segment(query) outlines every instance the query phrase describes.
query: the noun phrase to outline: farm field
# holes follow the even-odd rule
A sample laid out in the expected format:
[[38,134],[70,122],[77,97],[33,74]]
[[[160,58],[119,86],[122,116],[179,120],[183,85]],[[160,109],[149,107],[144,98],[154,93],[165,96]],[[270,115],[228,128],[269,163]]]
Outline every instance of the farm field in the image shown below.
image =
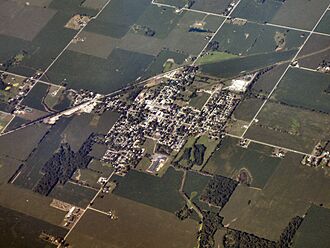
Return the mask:
[[[329,183],[328,177],[323,171],[300,165],[301,155],[287,154],[272,176],[263,190],[258,190],[241,185],[237,188],[227,204],[221,211],[220,215],[224,216],[223,224],[229,224],[231,228],[254,234],[274,241],[279,240],[280,235],[291,219],[295,216],[303,216],[308,210],[312,203],[317,204],[323,204],[324,207],[329,207],[328,190],[324,190]],[[308,180],[309,184],[305,184],[306,180]],[[266,223],[273,223],[267,226]]]
[[[179,190],[181,184],[182,176],[182,172],[177,171],[171,166],[161,178],[154,176],[149,175],[144,173],[132,170],[126,176],[122,178],[117,176],[112,179],[117,185],[113,192],[113,194],[148,205],[173,213],[181,208],[184,204],[184,198],[180,195]],[[98,206],[96,202],[95,204],[96,208],[104,209],[103,204]]]
[[[48,130],[48,126],[41,124],[38,125],[25,127],[12,133],[6,134],[0,137],[0,156],[6,156],[20,160],[25,160],[33,150],[38,144]],[[23,138],[26,142],[20,142]]]
[[111,220],[108,216],[93,210],[88,210],[71,234],[68,236],[68,242],[74,247],[109,247],[108,244],[110,243],[115,246],[126,248],[134,246],[138,243],[142,247],[170,247],[181,248],[185,247],[190,248],[196,245],[197,239],[198,223],[190,219],[181,221],[174,215],[165,211],[149,206],[121,197],[112,194],[107,196],[109,203],[109,207],[106,211],[112,210],[118,219]]
[[43,111],[45,111],[45,108],[43,104],[43,100],[47,93],[48,89],[48,85],[41,83],[37,83],[30,92],[27,97],[23,100],[22,104],[27,106],[31,108],[37,109]]
[[330,13],[328,10],[326,13],[319,24],[316,28],[316,31],[325,33],[330,34],[329,24],[328,26],[330,19]]
[[7,247],[11,247],[16,248],[25,246],[27,243],[35,247],[55,247],[57,246],[39,238],[39,236],[44,232],[48,234],[57,237],[62,237],[66,234],[66,230],[62,228],[52,225],[48,223],[9,209],[4,207],[0,206],[0,215],[1,223],[0,234],[1,244]]
[[[305,0],[302,1],[296,0],[288,2],[282,2],[274,0],[264,1],[253,0],[251,1],[247,0],[243,0],[236,9],[233,14],[234,17],[242,18],[261,23],[271,23],[297,28],[312,30],[314,26],[318,20],[321,16],[328,3],[327,1],[318,1],[318,4],[314,4],[309,1]],[[306,13],[305,9],[309,9],[308,13]]]
[[327,90],[330,86],[330,76],[326,74],[322,73],[307,71],[294,68],[290,68],[284,76],[272,96],[272,99],[291,106],[308,109],[313,111],[325,113],[330,114],[330,96],[327,92]]
[[271,151],[265,150],[263,146],[252,144],[251,147],[243,148],[238,145],[239,140],[235,138],[227,137],[221,142],[219,147],[211,157],[203,169],[204,172],[225,176],[238,180],[244,180],[241,182],[253,186],[251,187],[263,188],[276,169],[281,160],[277,158],[271,157]]
[[[50,206],[53,199],[50,197],[45,197],[35,193],[29,190],[16,186],[12,184],[2,184],[0,187],[0,206],[11,209],[32,217],[52,224],[57,226],[61,225],[66,212],[60,210]],[[15,197],[12,196],[15,195]]]
[[329,120],[328,115],[292,107],[272,102],[268,102],[264,107],[257,117],[258,122],[253,124],[246,133],[246,137],[249,138],[280,146],[298,150],[305,152],[311,152],[316,144],[322,139],[326,138],[329,132]]
[[69,203],[78,207],[85,208],[89,203],[97,192],[97,190],[92,188],[89,188],[75,184],[71,182],[67,182],[63,185],[57,184],[52,191],[49,196],[62,201],[65,202]]
[[303,247],[301,248],[313,247],[317,243],[319,248],[324,248],[328,246],[327,239],[327,233],[329,233],[329,225],[328,225],[330,218],[330,214],[329,209],[324,208],[314,205],[313,204],[307,212],[306,216],[295,237],[293,247]]
[[298,48],[306,38],[306,33],[292,30],[287,30],[283,28],[276,27],[247,22],[241,24],[237,24],[233,21],[227,21],[216,35],[214,39],[219,42],[219,49],[221,52],[225,52],[236,55],[250,55],[255,54],[270,53],[274,51],[280,51],[293,50]]
[[312,69],[318,69],[319,66],[325,61],[329,60],[329,51],[330,37],[316,34],[313,34],[307,42],[303,48],[298,55],[298,61],[300,66],[305,67]]

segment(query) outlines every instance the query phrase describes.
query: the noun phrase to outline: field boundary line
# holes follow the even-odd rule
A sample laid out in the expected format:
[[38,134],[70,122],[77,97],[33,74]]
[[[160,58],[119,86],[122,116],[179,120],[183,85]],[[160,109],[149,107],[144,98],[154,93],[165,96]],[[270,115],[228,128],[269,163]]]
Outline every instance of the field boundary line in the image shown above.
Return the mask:
[[[287,151],[290,152],[306,156],[310,156],[314,157],[314,155],[300,151],[289,148],[284,147],[280,146],[265,142],[259,141],[254,139],[246,138],[249,141],[253,143],[259,144],[270,147],[282,149]],[[242,138],[241,136],[234,135],[229,133],[225,133],[226,136],[239,139],[243,139]]]

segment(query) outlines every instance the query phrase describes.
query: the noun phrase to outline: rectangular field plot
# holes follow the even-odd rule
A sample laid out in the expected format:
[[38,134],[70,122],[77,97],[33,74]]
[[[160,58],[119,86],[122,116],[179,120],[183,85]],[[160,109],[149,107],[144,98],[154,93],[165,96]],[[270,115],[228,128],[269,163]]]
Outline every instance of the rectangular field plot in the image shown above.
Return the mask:
[[[88,210],[68,237],[68,243],[74,247],[87,248],[93,247],[104,248],[108,248],[110,243],[114,247],[129,248],[134,247],[138,244],[142,247],[177,248],[188,248],[195,247],[197,243],[197,239],[198,223],[190,219],[180,221],[175,215],[140,203],[111,194],[104,197],[103,201],[107,201],[105,214],[92,210]],[[111,211],[115,219],[111,219],[106,213]]]
[[110,111],[106,111],[102,115],[84,114],[78,115],[72,118],[72,119],[63,132],[63,136],[74,151],[78,151],[83,144],[92,133],[105,134],[110,130],[113,125],[117,120],[120,114]]
[[258,122],[256,122],[250,127],[245,136],[249,138],[296,150],[303,152],[310,153],[318,142],[322,139],[326,139],[329,137],[330,129],[330,120],[329,115],[310,111],[275,103],[268,102],[263,108],[257,117]]
[[[0,137],[0,156],[6,156],[20,160],[25,160],[30,154],[38,144],[48,130],[48,126],[41,124],[37,124],[35,125],[26,127],[11,133],[6,134]],[[21,141],[24,140],[24,142]]]
[[325,10],[327,6],[328,2],[325,0],[318,1],[317,3],[311,1],[305,0],[282,1],[272,0],[261,1],[257,0],[242,0],[237,7],[233,13],[232,16],[262,23],[273,23],[291,27],[300,28],[309,30],[313,30],[312,29]]
[[258,1],[260,0],[241,0],[238,6],[232,14],[232,17],[242,18],[253,21],[256,21],[260,23],[269,22],[272,18],[281,7],[284,4],[280,1],[274,0]]
[[164,46],[168,48],[172,51],[182,52],[191,55],[198,55],[202,50],[207,43],[206,37],[214,34],[224,19],[224,18],[216,16],[208,16],[204,14],[186,11],[183,11],[184,14],[180,20],[167,37],[163,39],[164,43]]
[[302,108],[306,108],[313,111],[319,112],[330,113],[330,75],[325,74],[317,72],[308,71],[295,68],[290,68],[282,79],[271,98],[275,100],[288,105],[297,107]]
[[193,9],[211,13],[221,14],[225,14],[225,12],[226,10],[233,1],[229,0],[196,0],[191,7],[191,9]]
[[264,25],[255,23],[246,22],[242,20],[237,21],[231,20],[226,22],[215,36],[214,40],[219,42],[219,51],[239,55],[247,55],[264,53],[268,53],[276,51],[284,51],[296,49],[303,43],[306,38],[306,33],[304,32],[277,27]]
[[89,187],[85,187],[71,182],[68,182],[63,185],[57,184],[54,188],[50,194],[50,197],[52,197],[61,201],[69,203],[79,207],[85,208],[96,194],[98,190]]
[[50,81],[57,83],[61,83],[65,78],[68,83],[68,87],[76,89],[81,89],[81,88],[102,93],[109,93],[117,90],[138,79],[144,72],[151,63],[154,57],[152,56],[144,54],[131,52],[120,49],[113,50],[108,59],[102,59],[97,57],[71,51],[66,51],[53,66],[47,75]]
[[244,133],[248,125],[262,105],[263,104],[263,100],[259,98],[257,98],[253,96],[248,96],[242,101],[240,103],[236,109],[234,111],[231,119],[226,127],[226,132],[233,135],[240,136]]
[[316,29],[316,31],[323,33],[325,33],[330,34],[330,12],[329,9],[322,19],[318,25]]
[[262,74],[258,76],[258,77],[252,86],[252,92],[253,92],[259,95],[267,96],[272,90],[287,68],[289,64],[290,63],[283,63],[278,65],[272,66],[269,70]]
[[135,23],[132,29],[137,33],[148,34],[148,31],[153,33],[149,35],[157,38],[162,39],[168,36],[168,35],[177,24],[183,15],[183,13],[177,13],[173,8],[161,7],[150,4],[145,11]]
[[97,19],[91,21],[88,25],[85,30],[91,32],[98,33],[98,34],[110,36],[114,38],[121,38],[128,32],[131,27],[137,20],[148,6],[151,2],[148,0],[138,0],[140,1],[132,0],[112,0],[104,9],[98,17]]
[[41,8],[33,6],[29,6],[17,3],[13,1],[5,1],[0,4],[0,34],[18,38],[23,40],[32,41],[38,34],[52,17],[55,15],[56,11],[48,8]]
[[[2,64],[1,68],[21,75],[28,76],[34,75],[37,70],[43,70],[47,68],[55,57],[60,53],[73,37],[76,34],[77,30],[68,29],[64,27],[71,17],[71,12],[57,11],[42,29],[36,35],[33,40],[29,41],[5,35],[0,35],[0,46],[3,48],[0,52],[0,60]],[[28,31],[31,29],[24,27]]]
[[318,248],[325,248],[329,247],[329,238],[330,228],[329,224],[330,222],[330,209],[324,208],[314,205],[313,204],[308,211],[303,221],[296,234],[294,239],[293,246],[295,248],[314,248],[316,243]]
[[[114,189],[113,194],[139,202],[154,207],[173,213],[180,209],[185,204],[184,199],[180,194],[179,190],[181,183],[183,173],[175,170],[171,166],[167,171],[161,178],[140,172],[132,170],[124,177],[117,176],[112,178],[117,184],[116,188]],[[101,203],[102,202],[100,199],[99,204],[95,202],[95,207],[99,209],[105,209]]]
[[[299,66],[306,67],[312,69],[318,69],[318,70],[322,71],[322,67],[326,67],[326,61],[330,61],[330,37],[328,36],[321,35],[317,34],[312,34],[311,36],[302,49],[298,55],[297,59],[299,63]],[[329,25],[330,27],[330,22]]]
[[325,10],[327,9],[329,2],[326,0],[320,0],[316,2],[307,0],[293,0],[289,1],[285,1],[270,22],[277,24],[299,28],[310,30],[312,30]]
[[47,84],[41,83],[37,83],[28,94],[24,99],[22,102],[22,104],[28,106],[28,107],[43,111],[45,111],[45,108],[43,104],[43,100],[47,93],[49,87]]
[[212,155],[203,169],[207,173],[220,175],[232,178],[246,184],[259,188],[263,188],[277,167],[281,160],[271,156],[271,152],[263,146],[254,144],[249,146],[248,148],[243,148],[238,145],[239,140],[235,138],[227,137],[222,141],[219,147]]
[[119,42],[119,40],[105,35],[90,32],[86,31],[82,31],[79,35],[78,39],[74,42],[71,43],[68,49],[72,51],[105,59],[107,59],[111,52],[115,49]]
[[35,218],[58,226],[62,224],[66,212],[50,206],[53,199],[49,197],[42,196],[33,192],[29,190],[18,187],[12,184],[2,184],[0,187],[0,205],[7,208],[17,211]]
[[27,244],[32,247],[38,248],[49,247],[56,247],[56,245],[49,243],[44,240],[40,239],[40,235],[44,232],[50,235],[63,238],[67,232],[66,229],[55,226],[48,223],[10,209],[6,208],[0,206],[0,220],[1,218],[0,227],[0,235],[1,245],[5,247],[11,247],[15,248],[22,247],[26,246]]

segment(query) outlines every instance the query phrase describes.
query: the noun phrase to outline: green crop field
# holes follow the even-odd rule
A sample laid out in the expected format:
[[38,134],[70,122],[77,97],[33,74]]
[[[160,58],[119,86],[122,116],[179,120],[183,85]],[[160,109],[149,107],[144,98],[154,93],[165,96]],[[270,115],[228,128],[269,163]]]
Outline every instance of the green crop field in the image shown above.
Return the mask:
[[256,145],[247,148],[243,148],[238,145],[239,140],[235,138],[226,137],[221,143],[218,149],[214,153],[209,160],[202,170],[211,174],[216,174],[236,179],[242,169],[247,170],[250,175],[252,179],[250,184],[254,187],[263,188],[280,163],[280,159],[271,157],[271,151],[263,151],[264,147]]
[[68,237],[68,243],[76,245],[82,248],[96,247],[103,248],[109,247],[109,244],[125,248],[133,247],[138,244],[142,247],[177,248],[190,248],[196,246],[197,240],[198,223],[193,220],[189,219],[181,221],[174,215],[165,211],[121,197],[111,194],[101,199],[97,199],[97,201],[103,201],[102,206],[109,206],[105,209],[106,213],[110,210],[118,219],[111,220],[108,216],[93,210],[88,210],[76,227]]

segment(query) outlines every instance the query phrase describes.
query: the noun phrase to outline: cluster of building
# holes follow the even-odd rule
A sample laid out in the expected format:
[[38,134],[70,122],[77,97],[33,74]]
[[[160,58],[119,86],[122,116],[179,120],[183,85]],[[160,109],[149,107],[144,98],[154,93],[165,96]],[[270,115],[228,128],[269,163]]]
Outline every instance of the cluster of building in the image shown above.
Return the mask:
[[[107,102],[109,108],[119,110],[122,114],[118,120],[107,134],[106,143],[108,149],[103,157],[104,161],[109,162],[116,168],[119,173],[125,173],[128,169],[137,165],[144,155],[143,143],[149,138],[157,140],[157,146],[165,147],[170,151],[178,151],[182,148],[187,137],[199,133],[207,133],[211,138],[218,139],[222,136],[223,131],[228,119],[240,100],[240,95],[225,89],[220,85],[213,90],[210,97],[201,110],[192,107],[188,105],[181,106],[177,102],[181,100],[182,94],[186,87],[193,83],[197,69],[196,67],[186,67],[170,77],[165,79],[163,84],[150,88],[144,88],[137,96],[134,101],[125,108],[120,98],[114,97]],[[119,107],[115,105],[118,103]]]
[[304,166],[305,165],[312,167],[330,167],[330,142],[328,141],[326,142],[318,142],[320,143],[316,145],[311,155],[306,155],[301,162]]

